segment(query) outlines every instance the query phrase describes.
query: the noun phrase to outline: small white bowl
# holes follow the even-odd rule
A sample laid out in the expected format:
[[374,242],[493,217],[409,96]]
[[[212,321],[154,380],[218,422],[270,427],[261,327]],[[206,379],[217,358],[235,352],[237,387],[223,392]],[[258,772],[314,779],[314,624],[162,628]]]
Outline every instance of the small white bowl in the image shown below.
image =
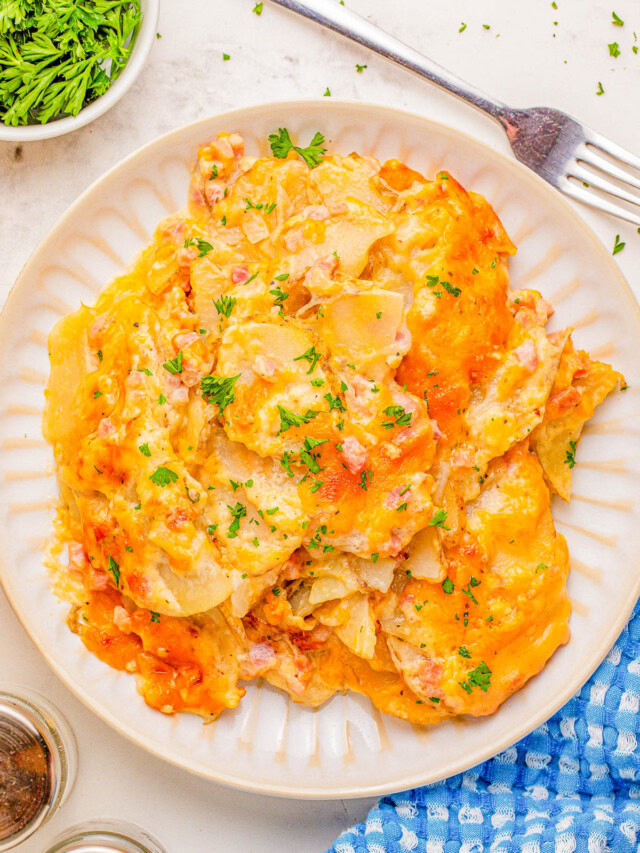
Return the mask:
[[159,13],[159,0],[141,0],[142,20],[131,55],[119,76],[106,93],[81,110],[78,115],[50,121],[44,124],[34,124],[15,127],[6,125],[0,120],[0,140],[17,142],[41,140],[62,135],[75,130],[91,122],[106,112],[121,98],[134,82],[143,67],[156,36]]

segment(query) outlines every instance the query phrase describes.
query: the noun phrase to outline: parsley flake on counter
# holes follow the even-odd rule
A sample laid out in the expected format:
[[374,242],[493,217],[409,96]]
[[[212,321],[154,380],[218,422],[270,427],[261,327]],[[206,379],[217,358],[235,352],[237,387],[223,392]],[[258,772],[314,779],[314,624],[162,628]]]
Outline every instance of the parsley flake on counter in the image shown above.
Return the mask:
[[263,2],[257,2],[253,8],[252,11],[258,16],[262,15],[263,7]]
[[604,94],[604,89],[601,82],[599,80],[598,85],[598,89],[597,89],[595,94],[599,96]]
[[148,443],[143,443],[145,444],[140,445],[138,449],[144,456],[149,457],[151,456],[151,452]]
[[108,572],[112,574],[116,587],[119,587],[119,581],[120,575],[119,564],[109,555],[107,568]]
[[180,351],[175,358],[169,360],[163,364],[164,369],[166,369],[171,375],[181,374],[183,369],[182,365],[183,359],[183,353]]
[[462,22],[458,32],[461,33],[465,31],[467,27],[466,23]]
[[235,399],[234,385],[241,375],[240,373],[232,377],[225,377],[207,376],[202,379],[200,383],[200,387],[203,397],[208,404],[214,404],[218,406],[220,413],[227,406],[233,403]]
[[626,244],[625,242],[620,241],[620,234],[616,235],[613,249],[612,253],[614,256],[620,252],[625,248]]
[[293,145],[287,128],[280,128],[277,133],[271,134],[268,138],[273,155],[279,159],[285,159],[292,149],[299,154],[310,169],[313,169],[321,163],[326,150],[323,146],[325,140],[323,134],[317,131],[310,143],[306,148]]
[[149,478],[154,484],[164,489],[168,485],[178,480],[178,476],[175,472],[168,468],[160,465],[156,470]]
[[223,61],[229,61],[231,57],[230,56],[229,54],[225,53],[222,54]]
[[368,68],[368,67],[365,63],[364,65],[356,64],[355,68],[356,66],[357,73],[362,73],[364,69]]
[[616,42],[608,44],[609,53],[611,57],[617,58],[621,52],[619,48],[619,44]]
[[331,92],[329,88],[327,87],[325,91],[323,96],[325,97],[329,97],[331,96]]
[[223,315],[229,319],[231,313],[237,302],[236,298],[223,295],[218,300],[214,299],[213,301],[219,316]]
[[612,14],[612,24],[620,27],[624,26],[624,21],[617,15],[615,11],[613,11]]

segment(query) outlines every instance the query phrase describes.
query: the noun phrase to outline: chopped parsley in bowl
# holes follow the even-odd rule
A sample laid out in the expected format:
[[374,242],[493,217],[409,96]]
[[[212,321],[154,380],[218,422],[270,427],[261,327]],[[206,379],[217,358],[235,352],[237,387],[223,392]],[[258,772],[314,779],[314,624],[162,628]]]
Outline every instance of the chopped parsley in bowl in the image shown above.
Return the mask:
[[0,139],[32,139],[58,135],[81,126],[104,112],[124,93],[142,66],[151,44],[158,12],[158,0],[0,0]]

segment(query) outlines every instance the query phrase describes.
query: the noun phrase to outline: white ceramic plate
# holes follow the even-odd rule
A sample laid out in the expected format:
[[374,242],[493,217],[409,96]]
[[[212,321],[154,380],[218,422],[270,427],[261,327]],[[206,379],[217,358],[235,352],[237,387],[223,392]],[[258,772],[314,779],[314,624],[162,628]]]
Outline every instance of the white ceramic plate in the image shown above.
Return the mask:
[[[11,294],[0,320],[0,492],[0,575],[12,605],[29,634],[58,675],[97,714],[135,742],[178,765],[212,779],[254,791],[301,797],[329,798],[378,794],[431,782],[463,770],[510,746],[557,710],[589,677],[621,631],[640,589],[640,511],[637,501],[640,460],[640,366],[637,351],[640,329],[638,306],[608,253],[562,197],[522,166],[456,131],[406,113],[382,107],[323,101],[263,105],[207,119],[162,137],[124,160],[82,195],[30,259]],[[112,670],[90,654],[64,624],[67,606],[55,600],[42,564],[42,543],[49,530],[57,493],[51,454],[40,433],[44,386],[48,375],[47,334],[58,317],[94,300],[97,292],[131,261],[161,218],[185,203],[188,171],[198,145],[225,129],[242,132],[250,153],[267,153],[267,135],[282,126],[304,142],[319,128],[332,148],[345,154],[355,150],[382,158],[396,156],[429,175],[447,168],[467,187],[482,192],[494,206],[520,250],[511,265],[513,286],[536,287],[557,306],[552,327],[574,326],[576,344],[611,362],[626,374],[630,389],[612,396],[585,431],[574,474],[574,500],[570,507],[558,501],[554,512],[558,529],[567,537],[574,562],[569,587],[573,605],[571,642],[554,656],[549,665],[491,717],[453,721],[425,730],[382,715],[358,694],[338,695],[316,711],[293,704],[284,694],[252,682],[239,708],[207,727],[190,715],[168,717],[149,709],[137,693],[133,677]]]

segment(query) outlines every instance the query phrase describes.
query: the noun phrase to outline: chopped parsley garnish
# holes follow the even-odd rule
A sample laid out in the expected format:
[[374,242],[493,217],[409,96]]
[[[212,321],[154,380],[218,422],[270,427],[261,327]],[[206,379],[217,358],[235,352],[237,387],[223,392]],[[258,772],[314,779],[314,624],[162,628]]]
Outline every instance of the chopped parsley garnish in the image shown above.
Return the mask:
[[166,398],[162,393],[159,395],[158,402],[161,405],[165,403],[166,402]]
[[223,61],[229,61],[231,57],[230,56],[229,54],[225,53],[222,54]]
[[289,278],[290,274],[288,273],[284,273],[274,277],[274,280],[280,282],[285,280]]
[[103,355],[102,350],[98,350],[97,353],[98,358],[100,362],[103,360]]
[[320,132],[316,132],[310,144],[305,148],[293,145],[287,128],[280,128],[278,133],[271,134],[268,138],[273,155],[279,159],[285,159],[291,150],[296,151],[303,159],[309,168],[313,169],[321,163],[326,152],[326,148],[322,147],[324,142],[324,137]]
[[324,399],[329,403],[329,412],[335,409],[343,413],[346,410],[343,402],[337,395],[333,396],[329,391],[328,393],[324,395]]
[[435,704],[439,704],[441,700],[440,699],[439,697],[435,697],[431,696],[433,697],[429,697],[429,701],[430,701]]
[[473,688],[477,687],[485,693],[490,686],[490,682],[492,673],[485,662],[481,662],[476,668],[468,673],[466,681],[459,682],[460,686],[468,693],[470,694]]
[[536,568],[535,573],[539,573],[537,572],[541,570],[546,570],[548,567],[548,565],[542,562],[541,561]]
[[277,597],[278,596],[280,595],[281,591],[278,587],[273,587],[272,590],[273,595]]
[[319,378],[311,380],[311,385],[314,387],[321,387],[325,384],[325,380],[321,378]]
[[276,287],[268,292],[276,297],[274,301],[274,306],[279,308],[281,310],[284,302],[288,297],[290,293],[283,291],[280,287]]
[[444,593],[448,595],[453,593],[455,587],[449,577],[446,577],[442,583],[442,588]]
[[238,502],[236,502],[235,507],[228,505],[227,506],[232,516],[232,521],[227,532],[227,538],[236,538],[240,523],[240,519],[247,516],[247,510],[245,506]]
[[200,383],[200,387],[203,397],[207,403],[218,405],[220,413],[227,406],[233,403],[235,399],[234,385],[241,374],[231,377],[225,377],[207,376],[202,379]]
[[234,492],[234,494],[237,490],[237,489],[241,487],[242,483],[239,483],[234,481],[230,479],[229,481],[231,485]]
[[253,8],[252,10],[255,14],[259,16],[262,14],[263,8],[263,2],[257,2]]
[[319,440],[310,437],[306,437],[304,443],[304,448],[299,452],[300,461],[306,465],[312,473],[316,474],[320,473],[320,467],[317,461],[317,454],[313,454],[311,451],[319,445],[325,443],[328,439]]
[[596,95],[600,96],[600,95],[604,94],[604,89],[601,82],[599,80],[598,84],[598,88],[596,92]]
[[471,657],[471,653],[469,651],[464,645],[459,648],[458,655],[464,658],[469,658]]
[[379,557],[379,553],[376,553],[371,555],[371,562],[375,564],[378,561]]
[[356,66],[357,73],[362,73],[364,69],[366,69],[368,66],[366,64],[362,65],[360,64],[356,64],[355,68]]
[[373,472],[369,470],[364,470],[360,475],[360,485],[362,489],[366,491],[368,487],[367,488],[367,483],[370,482],[373,476]]
[[617,58],[621,52],[619,48],[619,44],[616,42],[608,44],[609,53],[611,57]]
[[144,456],[149,457],[151,456],[151,452],[148,443],[143,443],[145,444],[140,445],[138,449]]
[[94,393],[94,399],[95,399],[103,395],[103,392],[96,390]]
[[569,441],[570,449],[566,451],[566,458],[563,463],[568,465],[571,470],[576,464],[575,453],[577,442],[575,441]]
[[158,613],[153,611],[150,611],[151,620],[149,621],[153,622],[158,623],[160,622],[160,618]]
[[615,255],[622,251],[625,247],[626,243],[621,241],[620,240],[620,234],[616,235],[613,249],[612,254]]
[[207,527],[207,533],[212,536],[218,526],[218,524],[212,524]]
[[394,428],[396,426],[406,426],[411,423],[412,413],[405,410],[403,406],[397,405],[384,408],[384,414],[393,419],[393,421],[383,421],[382,424],[383,428],[388,429]]
[[166,369],[171,375],[181,374],[183,369],[183,353],[179,352],[176,357],[170,360],[163,364],[164,369]]
[[309,422],[311,419],[315,418],[318,413],[309,409],[305,415],[298,415],[279,405],[278,404],[278,409],[281,421],[280,428],[277,434],[279,435],[292,427],[298,427]]
[[279,511],[279,507],[276,506],[276,507],[271,508],[266,510],[267,515],[271,516],[272,515]]
[[289,477],[293,477],[294,475],[293,471],[291,470],[290,465],[293,460],[293,454],[288,451],[284,451],[283,457],[280,461],[281,466],[285,469]]
[[327,87],[325,91],[323,96],[325,97],[329,97],[331,96],[331,92],[329,88]]
[[273,202],[271,203],[266,205],[264,209],[265,214],[267,215],[271,214],[277,205],[277,203]]
[[404,502],[398,506],[396,510],[397,512],[401,512],[406,511],[408,506],[407,502]]
[[461,33],[465,31],[467,27],[466,23],[462,22],[458,32]]
[[160,465],[156,470],[149,478],[154,484],[163,488],[172,483],[178,481],[178,476],[175,472],[168,468]]
[[473,603],[477,605],[478,603],[475,597],[471,591],[470,584],[471,583],[469,583],[466,588],[465,588],[461,590],[463,594],[467,596]]
[[223,315],[228,318],[229,318],[232,311],[237,302],[236,298],[223,295],[217,300],[213,300],[215,306],[217,310],[218,315]]
[[624,21],[617,15],[615,11],[613,11],[612,14],[612,24],[620,27],[624,26]]
[[311,374],[320,358],[321,358],[321,354],[316,351],[314,346],[312,346],[299,356],[293,359],[294,361],[298,361],[302,360],[308,362],[310,366],[309,370],[307,371],[307,375]]
[[323,481],[316,480],[310,490],[313,493],[320,489],[323,484]]
[[446,526],[445,521],[446,523],[448,512],[442,509],[438,509],[433,516],[429,522],[429,526],[438,527],[442,528],[446,530],[450,530],[450,528]]
[[116,587],[119,587],[119,582],[120,574],[119,565],[109,554],[107,571],[112,574]]
[[195,238],[189,238],[185,239],[184,246],[186,248],[193,245],[196,245],[199,252],[198,258],[204,257],[204,256],[213,249],[213,245],[199,237]]
[[461,288],[451,285],[448,281],[440,280],[439,276],[427,275],[426,278],[428,287],[432,288],[438,285],[442,286],[446,291],[455,297],[459,296],[461,292]]

